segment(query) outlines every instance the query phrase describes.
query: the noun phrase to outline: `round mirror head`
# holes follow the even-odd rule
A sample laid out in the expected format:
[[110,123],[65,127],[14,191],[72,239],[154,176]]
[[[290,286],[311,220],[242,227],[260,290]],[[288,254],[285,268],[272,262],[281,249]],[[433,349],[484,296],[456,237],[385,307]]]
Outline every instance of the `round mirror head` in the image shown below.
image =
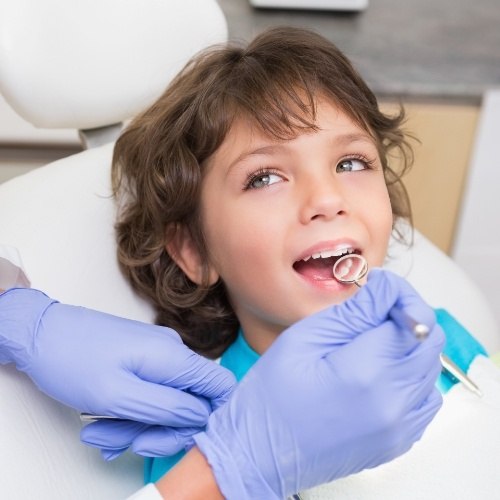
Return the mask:
[[365,277],[368,271],[368,265],[366,260],[363,256],[356,254],[348,254],[339,258],[335,263],[333,267],[333,276],[338,282],[348,284],[354,284],[359,285],[358,281]]

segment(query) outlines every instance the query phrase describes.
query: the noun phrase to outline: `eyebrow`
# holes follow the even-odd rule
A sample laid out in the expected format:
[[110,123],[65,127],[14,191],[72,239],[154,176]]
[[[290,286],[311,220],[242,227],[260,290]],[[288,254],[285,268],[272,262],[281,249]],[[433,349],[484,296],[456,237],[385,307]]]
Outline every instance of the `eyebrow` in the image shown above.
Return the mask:
[[229,171],[236,165],[249,157],[253,156],[264,155],[271,155],[282,151],[286,149],[286,146],[279,144],[275,144],[269,145],[264,146],[248,151],[246,151],[241,154],[234,160],[230,163],[227,169]]
[[[271,155],[280,152],[285,151],[287,148],[286,144],[273,144],[267,145],[241,153],[238,157],[229,164],[227,171],[230,171],[234,166],[252,156],[265,155]],[[338,146],[346,146],[358,142],[368,143],[373,146],[375,146],[374,139],[366,133],[345,133],[347,134],[336,135],[332,142]]]
[[370,144],[375,145],[375,142],[373,137],[367,133],[349,133],[343,134],[335,137],[334,142],[340,145],[348,145],[357,142],[365,142]]

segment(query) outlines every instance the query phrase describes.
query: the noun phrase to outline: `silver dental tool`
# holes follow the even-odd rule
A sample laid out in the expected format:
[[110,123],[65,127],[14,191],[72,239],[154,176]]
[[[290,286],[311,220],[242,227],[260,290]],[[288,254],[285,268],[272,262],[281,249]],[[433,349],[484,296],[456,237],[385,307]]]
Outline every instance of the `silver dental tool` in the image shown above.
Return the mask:
[[[365,277],[368,271],[368,265],[366,260],[362,255],[354,254],[347,254],[339,258],[335,263],[332,270],[333,276],[338,282],[346,284],[354,284],[359,287],[361,287],[360,281]],[[391,316],[398,324],[403,325],[414,334],[419,341],[425,340],[429,334],[429,329],[427,325],[420,323],[400,309],[393,307],[390,312]],[[449,374],[461,383],[469,390],[481,397],[482,393],[476,384],[469,378],[465,372],[452,361],[449,357],[444,354],[440,354],[440,359],[443,370],[448,372]]]
[[447,356],[444,354],[440,355],[442,365],[444,370],[445,370],[461,383],[469,390],[474,393],[479,397],[482,397],[482,393],[478,386]]
[[112,416],[100,415],[95,415],[87,413],[80,413],[80,418],[81,422],[88,423],[90,423],[99,420],[122,420],[121,418]]

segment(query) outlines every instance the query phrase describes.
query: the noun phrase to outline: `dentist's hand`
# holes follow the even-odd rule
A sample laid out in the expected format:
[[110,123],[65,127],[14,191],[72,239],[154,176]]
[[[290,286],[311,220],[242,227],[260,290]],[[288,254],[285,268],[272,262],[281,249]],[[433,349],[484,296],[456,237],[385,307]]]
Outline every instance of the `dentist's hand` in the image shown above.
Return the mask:
[[80,307],[64,305],[33,289],[12,289],[0,295],[0,363],[14,362],[19,370],[26,372],[40,389],[53,398],[80,411],[138,421],[143,423],[124,421],[110,422],[108,446],[102,446],[106,459],[115,456],[140,436],[138,444],[149,435],[162,434],[164,440],[155,440],[157,445],[173,453],[183,448],[193,434],[204,427],[211,411],[227,401],[235,383],[233,375],[215,363],[196,354],[185,346],[177,333],[170,329],[120,318]]
[[[210,464],[218,485],[226,498],[249,499],[253,498],[280,499],[304,489],[382,464],[407,451],[419,438],[440,407],[442,398],[434,387],[441,368],[439,358],[445,337],[435,322],[434,313],[404,280],[385,271],[375,270],[370,273],[369,281],[356,295],[341,305],[332,307],[302,320],[285,331],[259,360],[236,389],[228,403],[211,414],[206,432],[194,435],[195,442]],[[414,318],[430,327],[429,337],[422,343],[391,320],[390,312],[393,307],[402,308]]]

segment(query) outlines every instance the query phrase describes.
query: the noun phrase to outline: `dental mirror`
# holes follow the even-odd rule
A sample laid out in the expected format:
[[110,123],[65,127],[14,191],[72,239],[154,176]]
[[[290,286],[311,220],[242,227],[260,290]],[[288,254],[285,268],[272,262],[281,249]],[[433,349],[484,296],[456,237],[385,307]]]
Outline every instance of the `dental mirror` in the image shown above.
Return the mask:
[[359,281],[366,276],[368,269],[368,265],[366,259],[360,255],[352,253],[353,254],[347,254],[339,258],[335,263],[333,267],[333,277],[339,282],[345,284],[354,284],[359,287],[361,287]]
[[[363,286],[358,282],[367,275],[368,269],[368,265],[366,260],[362,255],[354,254],[347,254],[339,258],[335,263],[332,270],[334,278],[339,282],[345,284],[354,284],[359,287]],[[403,311],[396,307],[391,308],[391,316],[399,323],[403,325],[408,329],[420,340],[424,340],[429,335],[429,328],[424,324],[418,322]]]

